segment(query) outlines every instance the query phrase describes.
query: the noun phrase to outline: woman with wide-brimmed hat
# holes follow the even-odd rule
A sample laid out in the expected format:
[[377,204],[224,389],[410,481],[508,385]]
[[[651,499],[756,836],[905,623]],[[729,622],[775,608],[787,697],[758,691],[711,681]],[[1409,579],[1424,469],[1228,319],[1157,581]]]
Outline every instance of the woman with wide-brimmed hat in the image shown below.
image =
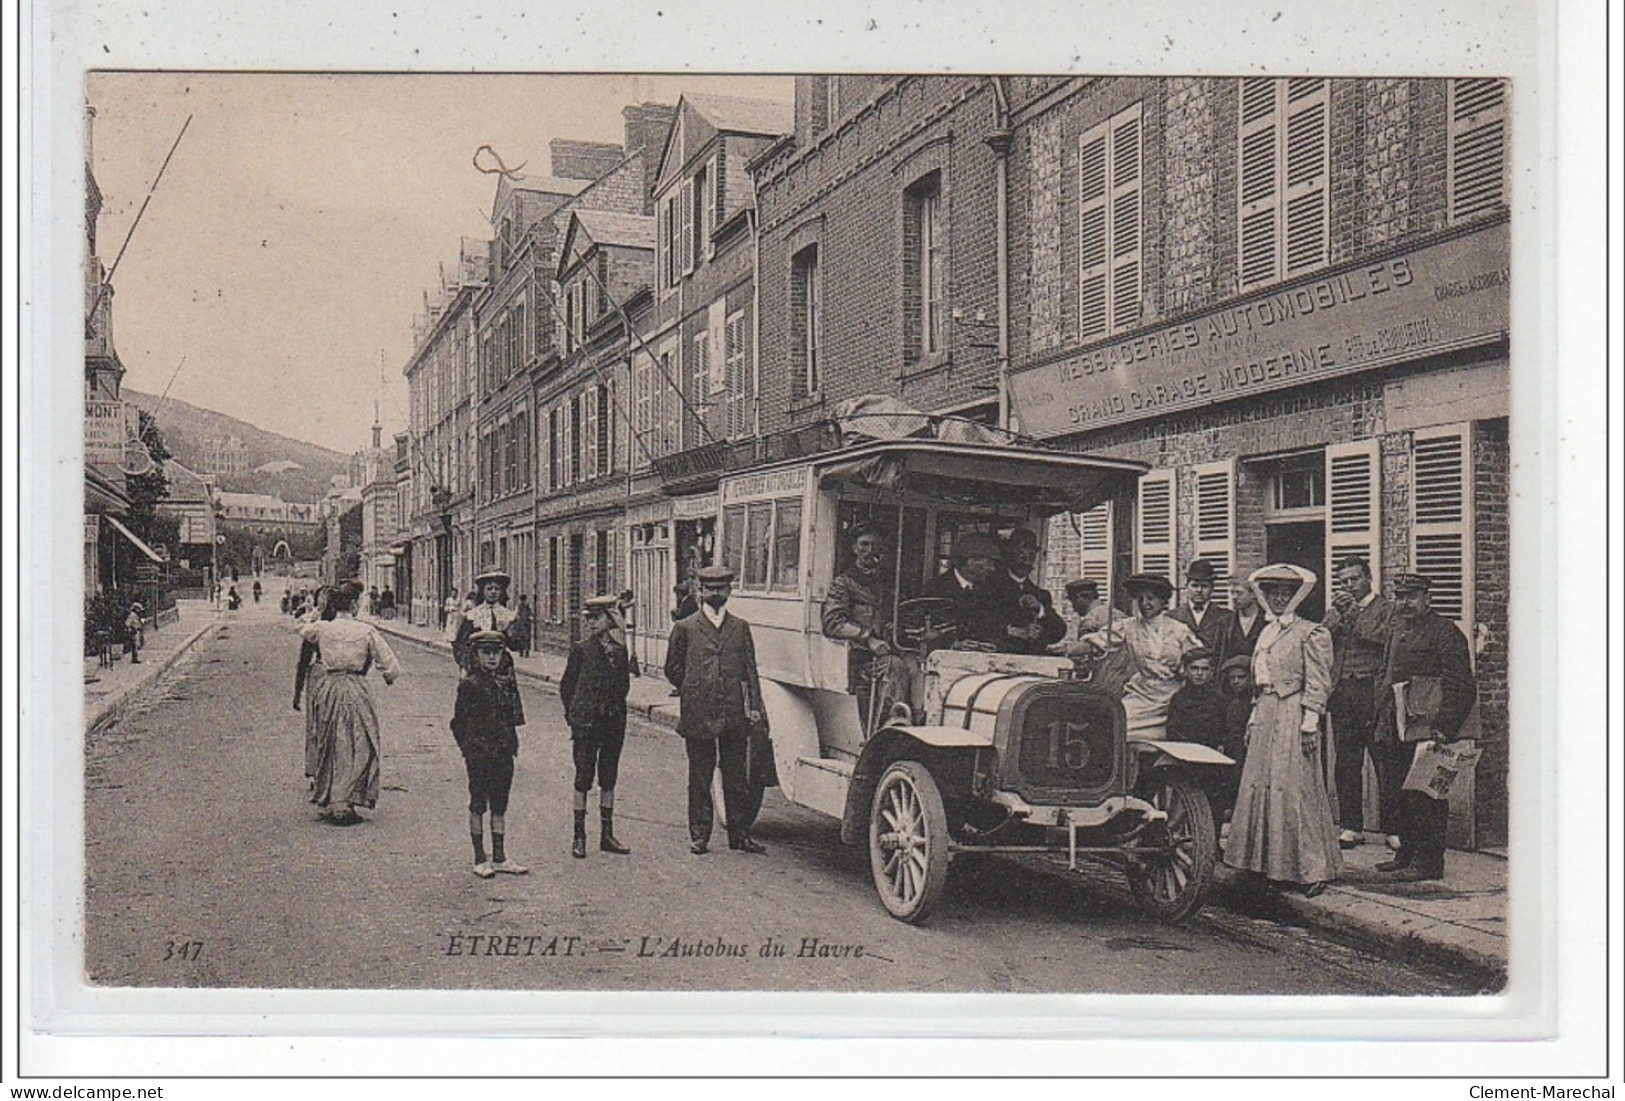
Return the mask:
[[1165,725],[1170,701],[1182,685],[1181,668],[1185,656],[1202,645],[1192,629],[1166,614],[1173,592],[1172,584],[1161,574],[1136,573],[1123,582],[1135,612],[1126,619],[1115,621],[1110,629],[1085,637],[1084,641],[1102,652],[1123,646],[1132,660],[1133,670],[1123,689],[1123,703],[1129,731],[1155,730]]
[[1252,667],[1256,698],[1248,728],[1247,750],[1224,856],[1226,864],[1264,876],[1278,886],[1295,885],[1311,898],[1342,871],[1337,827],[1326,782],[1327,747],[1322,718],[1332,686],[1333,643],[1325,627],[1297,617],[1295,611],[1317,582],[1314,572],[1293,564],[1274,564],[1255,571],[1248,579],[1269,619],[1256,642]]

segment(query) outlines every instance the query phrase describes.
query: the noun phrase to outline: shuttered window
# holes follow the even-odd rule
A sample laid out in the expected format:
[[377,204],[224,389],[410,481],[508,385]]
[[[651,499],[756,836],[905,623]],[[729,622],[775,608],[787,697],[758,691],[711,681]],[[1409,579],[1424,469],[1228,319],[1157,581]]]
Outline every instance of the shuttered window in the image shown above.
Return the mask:
[[747,334],[744,311],[740,311],[727,318],[725,333],[726,436],[732,440],[747,435],[750,422],[750,380],[747,361]]
[[1234,568],[1235,544],[1235,466],[1233,458],[1197,466],[1192,470],[1195,481],[1195,558],[1210,561],[1215,571],[1213,602],[1229,607],[1229,584]]
[[563,436],[561,450],[565,458],[562,482],[567,486],[572,485],[579,480],[579,452],[575,443],[580,436],[581,413],[579,399],[572,396],[561,416]]
[[1412,527],[1411,550],[1412,569],[1431,580],[1431,607],[1441,615],[1456,622],[1471,638],[1473,595],[1470,437],[1467,425],[1458,425],[1417,431],[1414,438],[1412,460]]
[[1375,439],[1328,446],[1325,453],[1328,508],[1326,578],[1332,579],[1344,563],[1353,558],[1363,558],[1368,564],[1374,589],[1381,590],[1380,493],[1380,453]]
[[1250,78],[1241,81],[1239,143],[1238,234],[1240,287],[1257,286],[1320,267],[1327,263],[1329,236],[1329,81],[1319,78],[1272,79]]
[[614,421],[611,392],[608,384],[600,384],[596,390],[598,417],[597,454],[599,473],[604,474],[612,472],[616,465],[614,457]]
[[1140,320],[1142,280],[1142,151],[1141,108],[1138,103],[1085,133],[1079,145],[1079,336],[1085,340],[1133,327]]
[[686,274],[692,271],[695,265],[695,189],[693,178],[683,181],[680,193],[680,241],[681,273]]
[[1453,223],[1500,209],[1506,203],[1507,185],[1508,84],[1504,81],[1495,79],[1463,79],[1450,81],[1448,177],[1449,217]]
[[582,452],[581,466],[584,480],[589,480],[598,476],[601,472],[598,465],[599,451],[598,445],[599,423],[599,413],[597,395],[589,389],[581,395],[579,399],[582,409],[582,431],[579,445]]
[[1111,502],[1106,501],[1085,512],[1074,514],[1079,543],[1078,577],[1098,582],[1103,598],[1109,601],[1114,591],[1112,573],[1113,558],[1111,536],[1112,512]]
[[709,332],[702,332],[694,335],[689,366],[691,413],[688,419],[690,423],[690,439],[687,446],[699,446],[707,437],[705,422],[711,376]]
[[1173,582],[1176,539],[1176,517],[1174,507],[1175,473],[1172,469],[1149,471],[1138,484],[1135,542],[1135,571],[1160,574]]

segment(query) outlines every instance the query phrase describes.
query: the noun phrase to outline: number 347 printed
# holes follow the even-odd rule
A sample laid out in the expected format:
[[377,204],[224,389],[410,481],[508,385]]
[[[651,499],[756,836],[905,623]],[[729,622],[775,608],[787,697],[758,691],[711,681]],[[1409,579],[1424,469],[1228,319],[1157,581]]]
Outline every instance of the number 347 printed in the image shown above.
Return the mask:
[[169,940],[165,942],[165,948],[162,960],[166,962],[171,960],[180,961],[195,962],[200,958],[203,947],[203,941],[189,940],[183,941]]

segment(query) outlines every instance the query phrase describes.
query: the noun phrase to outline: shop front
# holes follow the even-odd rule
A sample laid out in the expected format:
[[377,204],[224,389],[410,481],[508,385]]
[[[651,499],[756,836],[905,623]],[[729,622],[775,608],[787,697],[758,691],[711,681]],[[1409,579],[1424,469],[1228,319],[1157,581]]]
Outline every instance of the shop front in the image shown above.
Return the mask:
[[1433,607],[1463,631],[1476,664],[1484,754],[1473,789],[1452,809],[1452,843],[1465,847],[1503,844],[1506,836],[1507,644],[1509,497],[1508,235],[1506,223],[1438,236],[1407,249],[1056,357],[1013,374],[1011,398],[1023,432],[1080,450],[1144,461],[1154,468],[1140,482],[1132,516],[1116,516],[1102,539],[1079,538],[1099,517],[1058,518],[1050,544],[1069,557],[1047,563],[1045,579],[1129,569],[1164,573],[1178,585],[1195,559],[1211,561],[1220,576],[1215,598],[1228,600],[1226,582],[1274,560],[1308,566],[1322,581],[1299,611],[1318,619],[1326,609],[1326,579],[1347,558],[1365,558],[1379,589],[1401,572],[1419,572],[1432,580]]

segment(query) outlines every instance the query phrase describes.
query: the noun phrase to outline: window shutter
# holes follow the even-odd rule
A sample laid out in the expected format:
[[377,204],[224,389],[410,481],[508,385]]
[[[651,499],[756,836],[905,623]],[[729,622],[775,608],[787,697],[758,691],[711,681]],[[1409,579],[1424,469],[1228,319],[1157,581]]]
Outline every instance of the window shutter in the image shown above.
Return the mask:
[[596,270],[595,315],[600,317],[609,312],[611,305],[609,294],[609,258],[607,252],[600,252],[597,258]]
[[691,446],[697,446],[704,440],[708,397],[710,391],[711,375],[709,349],[709,334],[703,331],[693,336],[689,386],[694,426]]
[[579,409],[576,399],[571,398],[565,411],[561,410],[562,445],[561,450],[563,470],[561,480],[561,485],[568,486],[574,484],[577,456],[574,447],[574,424],[579,421]]
[[1141,215],[1141,108],[1137,105],[1113,119],[1111,139],[1111,328],[1116,331],[1138,324],[1141,312],[1142,250]]
[[1285,150],[1286,212],[1284,235],[1286,246],[1285,271],[1288,275],[1322,266],[1327,260],[1329,233],[1329,198],[1328,81],[1321,79],[1294,79],[1286,82],[1288,95]]
[[1107,308],[1109,268],[1108,223],[1108,125],[1102,124],[1086,134],[1080,144],[1079,201],[1079,336],[1084,340],[1103,335],[1109,330]]
[[1235,482],[1234,459],[1228,459],[1196,466],[1193,471],[1196,483],[1195,522],[1195,558],[1210,561],[1215,571],[1213,602],[1229,607],[1229,582],[1234,572],[1235,540],[1234,492]]
[[1506,199],[1506,130],[1507,126],[1506,83],[1495,79],[1464,79],[1450,81],[1449,144],[1449,218],[1453,222],[1497,209]]
[[595,393],[589,390],[583,393],[581,400],[584,409],[582,439],[580,443],[583,454],[582,460],[583,480],[589,480],[596,477],[600,472],[598,466],[598,453],[599,411]]
[[1417,431],[1414,437],[1412,463],[1412,569],[1431,580],[1431,605],[1437,613],[1457,623],[1468,637],[1472,637],[1473,586],[1470,493],[1471,463],[1469,429],[1465,424]]
[[725,381],[727,410],[725,431],[728,438],[738,438],[746,434],[749,402],[749,378],[746,372],[746,345],[745,316],[742,311],[727,319],[725,334]]
[[1329,587],[1342,563],[1353,557],[1365,558],[1369,566],[1374,590],[1381,591],[1380,492],[1380,458],[1378,442],[1374,439],[1326,447],[1325,455],[1328,510],[1327,554],[1325,580]]
[[1242,81],[1240,103],[1239,227],[1240,287],[1247,287],[1267,282],[1274,278],[1277,268],[1278,235],[1276,226],[1279,203],[1277,152],[1276,80],[1268,78],[1247,78]]
[[1113,561],[1111,535],[1112,525],[1112,506],[1110,501],[1106,501],[1085,512],[1074,514],[1079,537],[1079,576],[1084,579],[1097,581],[1103,598],[1110,601],[1115,590],[1111,574]]
[[701,243],[703,256],[710,257],[713,253],[713,236],[719,223],[720,202],[719,195],[720,178],[718,171],[718,158],[714,155],[708,161],[704,178],[705,184],[704,193],[701,198],[704,209],[705,240]]
[[679,213],[680,223],[680,239],[681,269],[684,274],[691,272],[694,267],[695,250],[694,231],[695,201],[694,180],[690,178],[682,183],[680,192],[681,202]]
[[1176,474],[1171,468],[1149,471],[1138,483],[1135,549],[1135,571],[1161,574],[1173,582],[1175,578],[1176,519],[1174,505]]

